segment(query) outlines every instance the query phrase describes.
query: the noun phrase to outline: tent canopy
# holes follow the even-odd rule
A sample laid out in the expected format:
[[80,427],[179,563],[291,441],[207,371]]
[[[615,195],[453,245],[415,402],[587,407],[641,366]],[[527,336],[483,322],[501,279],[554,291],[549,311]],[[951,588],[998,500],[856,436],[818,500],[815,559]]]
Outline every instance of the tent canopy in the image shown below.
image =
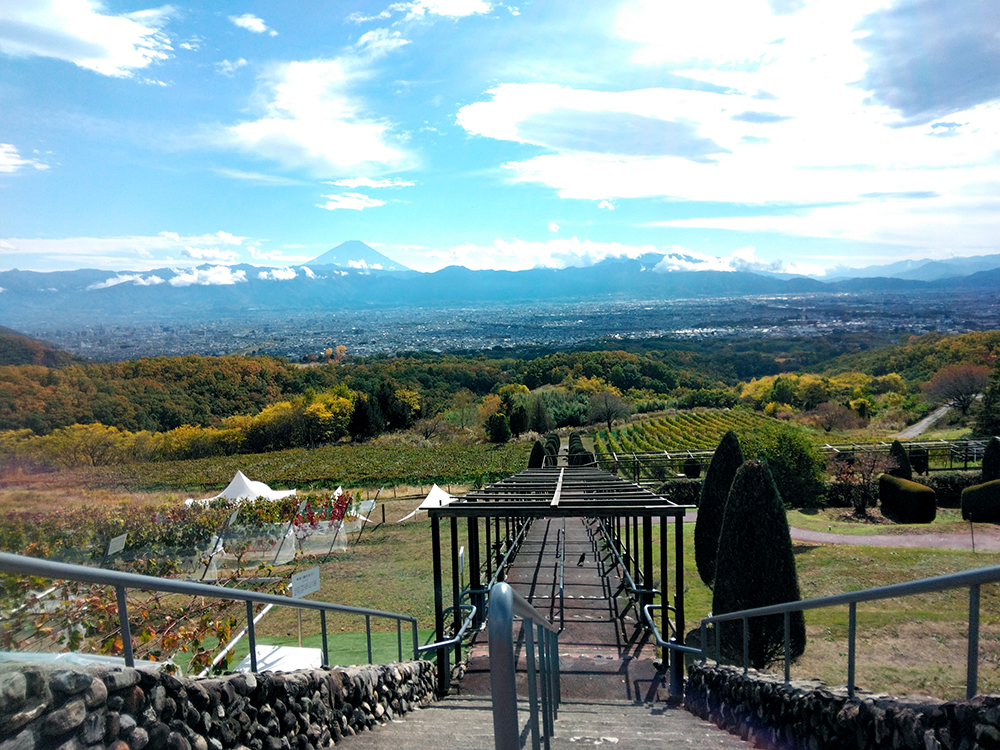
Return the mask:
[[[248,479],[239,469],[231,482],[222,492],[212,497],[197,502],[206,506],[210,501],[223,498],[235,501],[255,499],[261,497],[271,500],[276,500],[296,494],[296,490],[273,490],[265,483]],[[191,505],[194,501],[189,499],[186,504]]]
[[440,488],[437,484],[434,484],[427,496],[415,510],[396,522],[400,523],[414,517],[421,511],[425,511],[431,508],[438,508],[446,506],[454,502],[456,498]]

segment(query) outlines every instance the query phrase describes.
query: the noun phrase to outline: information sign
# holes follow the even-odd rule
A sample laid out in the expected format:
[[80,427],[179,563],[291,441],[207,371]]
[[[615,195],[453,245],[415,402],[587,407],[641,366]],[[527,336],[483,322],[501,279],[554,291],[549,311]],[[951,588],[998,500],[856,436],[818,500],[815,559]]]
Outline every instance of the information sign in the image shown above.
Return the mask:
[[318,566],[303,572],[293,575],[291,580],[292,584],[292,593],[295,598],[302,598],[320,590],[320,570]]
[[122,551],[126,545],[127,537],[127,533],[124,533],[111,539],[107,551],[108,556],[116,554]]

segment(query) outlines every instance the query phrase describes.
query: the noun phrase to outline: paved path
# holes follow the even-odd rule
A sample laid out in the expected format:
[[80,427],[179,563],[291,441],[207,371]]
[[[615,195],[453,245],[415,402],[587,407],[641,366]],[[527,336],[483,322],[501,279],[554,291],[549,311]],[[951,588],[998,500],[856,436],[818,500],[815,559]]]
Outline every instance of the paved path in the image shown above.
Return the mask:
[[[655,644],[645,632],[636,628],[636,611],[628,608],[626,598],[613,596],[618,580],[617,576],[609,575],[594,553],[594,545],[584,519],[565,519],[566,543],[563,596],[559,595],[559,557],[557,553],[557,538],[563,526],[563,519],[541,519],[534,521],[508,573],[506,582],[560,628],[561,689],[564,699],[650,701],[666,699],[666,686],[653,663],[656,658]],[[461,684],[463,695],[489,695],[488,646],[484,633],[479,633],[471,646],[468,671]],[[517,656],[523,657],[523,642],[518,635]]]
[[[660,704],[653,708],[624,701],[577,702],[564,700],[554,727],[555,735],[550,741],[552,748],[559,750],[579,749],[587,746],[613,745],[619,750],[647,750],[651,748],[686,748],[692,750],[747,750],[751,746],[740,739],[694,716],[683,709]],[[368,750],[400,750],[404,748],[440,748],[450,750],[493,750],[492,708],[490,699],[452,696],[382,726],[343,741],[344,748],[364,748]],[[531,748],[527,725],[528,713],[527,704],[522,702],[519,706],[519,726],[524,747]]]
[[948,404],[938,408],[925,417],[896,435],[896,438],[903,439],[916,438],[933,424],[942,418],[952,408]]
[[[973,537],[970,531],[947,533],[858,535],[814,531],[790,526],[790,535],[793,540],[808,543],[835,544],[847,546],[863,546],[948,549],[974,549],[978,551],[1000,551],[1000,526],[980,523],[975,526],[973,546]],[[697,510],[686,514],[684,523],[694,523],[697,519]]]

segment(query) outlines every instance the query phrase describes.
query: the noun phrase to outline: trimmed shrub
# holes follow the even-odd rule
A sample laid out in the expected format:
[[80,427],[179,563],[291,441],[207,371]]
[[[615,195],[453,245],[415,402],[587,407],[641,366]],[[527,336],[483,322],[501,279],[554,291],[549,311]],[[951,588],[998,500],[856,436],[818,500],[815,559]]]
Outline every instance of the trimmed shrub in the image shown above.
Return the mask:
[[962,519],[971,521],[996,523],[1000,522],[1000,478],[980,484],[971,486],[962,491],[961,499]]
[[879,497],[884,515],[899,523],[931,523],[936,517],[935,493],[932,488],[912,481],[893,476],[887,473],[879,477]]
[[549,432],[545,438],[545,448],[546,452],[554,456],[558,455],[561,448],[561,441],[559,435],[553,432]]
[[536,440],[533,445],[528,462],[528,468],[542,468],[545,464],[545,451],[541,441]]
[[656,490],[656,494],[672,503],[679,505],[697,506],[701,495],[704,479],[695,479],[677,478],[664,483]]
[[913,470],[906,450],[898,440],[894,440],[889,451],[889,456],[897,465],[893,468],[888,472],[891,476],[910,481],[912,480]]
[[[720,533],[713,599],[713,614],[718,614],[800,600],[800,596],[794,555],[784,505],[767,464],[759,461],[748,461],[737,472],[731,486]],[[748,623],[749,666],[760,670],[784,656],[784,615],[751,618]],[[743,644],[742,621],[718,624],[723,659],[742,664]],[[790,636],[791,656],[794,660],[804,652],[806,637],[802,611],[790,614]]]
[[739,438],[745,458],[766,460],[781,496],[789,507],[821,507],[824,503],[823,459],[807,432],[797,425],[777,423],[773,424],[766,423],[740,430]]
[[935,490],[937,507],[957,508],[961,506],[961,492],[966,488],[982,482],[980,471],[965,471],[935,472],[922,479],[921,483]]
[[696,479],[700,477],[701,473],[701,465],[697,458],[690,457],[684,461],[682,470],[685,477],[691,479]]
[[982,466],[982,482],[989,482],[1000,478],[1000,438],[993,436],[987,444],[983,457]]
[[719,539],[726,503],[734,476],[744,461],[739,440],[732,431],[728,431],[722,438],[716,449],[705,476],[698,504],[699,508],[694,535],[695,557],[699,575],[704,583],[711,587],[714,581],[716,561]]
[[909,452],[909,458],[913,471],[919,474],[928,474],[929,470],[929,454],[927,449],[922,447],[913,447]]

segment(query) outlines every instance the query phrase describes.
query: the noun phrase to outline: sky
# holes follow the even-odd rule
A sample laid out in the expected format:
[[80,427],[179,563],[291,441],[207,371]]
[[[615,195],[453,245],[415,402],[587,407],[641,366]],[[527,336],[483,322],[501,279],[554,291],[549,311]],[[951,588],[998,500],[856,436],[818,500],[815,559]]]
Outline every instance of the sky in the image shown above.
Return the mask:
[[462,0],[242,2],[177,2],[158,6],[137,0],[4,0],[0,5],[0,269],[53,270],[88,268],[137,271],[210,265],[218,275],[237,262],[279,267],[304,263],[345,240],[358,239],[414,270],[431,271],[450,265],[511,270],[591,264],[607,257],[671,251],[700,267],[822,274],[830,268],[1000,253],[1000,2],[989,0],[628,0],[615,2]]

